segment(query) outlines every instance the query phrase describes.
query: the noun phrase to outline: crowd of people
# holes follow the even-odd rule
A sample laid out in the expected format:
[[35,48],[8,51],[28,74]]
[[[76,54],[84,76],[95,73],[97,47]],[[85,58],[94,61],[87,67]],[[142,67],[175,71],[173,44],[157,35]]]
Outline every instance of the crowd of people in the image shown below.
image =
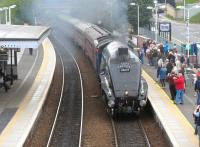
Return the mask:
[[148,65],[153,66],[157,69],[157,81],[160,81],[161,87],[165,89],[166,83],[165,85],[166,80],[169,84],[169,86],[171,97],[175,104],[184,104],[183,96],[185,91],[185,87],[186,81],[184,76],[186,64],[185,56],[183,55],[178,55],[177,53],[176,46],[175,44],[171,50],[167,41],[163,44],[157,44],[153,41],[152,40],[148,40],[143,43],[143,46],[139,49],[138,54],[142,64],[144,64],[144,57],[146,56],[148,60]]
[[[152,40],[148,40],[143,43],[143,46],[139,49],[138,53],[139,59],[140,59],[142,64],[144,64],[144,58],[146,55],[148,62],[147,64],[151,66],[155,66],[155,67],[157,71],[157,81],[160,81],[161,87],[165,89],[166,83],[165,85],[166,80],[168,83],[171,96],[171,98],[174,102],[174,104],[179,104],[183,105],[184,103],[184,96],[186,83],[185,76],[185,69],[187,65],[185,56],[182,54],[178,54],[176,49],[176,45],[174,45],[171,49],[167,41],[163,44],[157,44],[153,41]],[[200,73],[199,71],[196,75],[196,81],[194,81],[194,89],[197,94],[196,104],[196,108],[193,114],[195,121],[196,128],[195,129],[195,134],[198,134],[200,137]]]

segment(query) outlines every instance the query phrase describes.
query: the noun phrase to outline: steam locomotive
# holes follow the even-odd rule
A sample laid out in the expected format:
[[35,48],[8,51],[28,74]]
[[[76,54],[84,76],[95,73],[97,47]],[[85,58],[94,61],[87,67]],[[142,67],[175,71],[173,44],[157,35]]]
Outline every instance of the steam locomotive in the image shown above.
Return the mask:
[[97,74],[100,81],[102,97],[105,101],[108,113],[114,118],[118,112],[126,112],[131,113],[140,112],[141,108],[145,106],[147,102],[147,94],[148,86],[146,81],[142,78],[141,73],[141,66],[140,61],[136,55],[129,49],[127,45],[117,40],[110,32],[105,29],[93,24],[80,21],[80,20],[72,18],[66,20],[70,25],[70,31],[72,38],[77,45],[81,47],[84,52],[86,56],[88,56],[92,64],[95,69]]

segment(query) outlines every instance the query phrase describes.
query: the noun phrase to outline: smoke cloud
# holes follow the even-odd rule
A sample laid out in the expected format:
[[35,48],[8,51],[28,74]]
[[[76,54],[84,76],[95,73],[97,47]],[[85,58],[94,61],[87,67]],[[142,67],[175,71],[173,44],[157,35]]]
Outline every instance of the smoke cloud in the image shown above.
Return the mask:
[[80,0],[80,6],[77,12],[77,17],[81,18],[79,19],[84,19],[87,21],[94,23],[100,22],[107,28],[111,30],[117,30],[121,32],[126,32],[127,30],[128,25],[127,16],[127,5],[124,1],[118,0]]
[[[107,29],[111,31],[115,30],[120,33],[123,34],[128,32],[128,19],[127,15],[128,7],[126,0],[42,0],[44,1],[39,0],[35,0],[34,7],[36,11],[32,11],[33,13],[35,12],[40,13],[40,15],[45,11],[49,11],[55,14],[62,13],[66,15],[70,15],[70,16],[78,18],[82,20],[96,24],[101,24]],[[44,11],[42,12],[38,12],[38,9],[35,7],[40,7],[39,11],[40,10]],[[53,8],[57,8],[56,10]]]

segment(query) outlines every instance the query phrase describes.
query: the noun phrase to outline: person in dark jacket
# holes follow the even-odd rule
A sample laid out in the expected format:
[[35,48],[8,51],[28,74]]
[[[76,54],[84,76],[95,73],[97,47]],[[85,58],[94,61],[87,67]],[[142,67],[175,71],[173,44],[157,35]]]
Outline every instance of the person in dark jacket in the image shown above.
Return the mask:
[[200,75],[197,75],[197,81],[195,83],[195,90],[197,93],[197,99],[196,104],[199,105],[200,105]]
[[185,59],[184,55],[181,55],[180,60],[181,64],[185,63]]
[[195,133],[193,134],[197,135],[198,133],[200,139],[200,105],[197,105],[197,106],[193,114],[195,126]]
[[162,88],[165,88],[165,82],[167,73],[167,69],[166,69],[165,65],[162,65],[160,71],[159,78],[160,76],[160,81]]
[[174,78],[176,76],[174,72],[172,72],[168,74],[167,79],[167,80],[169,84],[169,88],[171,96],[171,99],[174,100],[175,100],[176,93],[176,89],[174,81],[173,77]]
[[169,72],[170,74],[173,68],[173,64],[170,60],[170,63],[168,59],[165,59],[169,62],[166,63],[167,73],[168,74]]

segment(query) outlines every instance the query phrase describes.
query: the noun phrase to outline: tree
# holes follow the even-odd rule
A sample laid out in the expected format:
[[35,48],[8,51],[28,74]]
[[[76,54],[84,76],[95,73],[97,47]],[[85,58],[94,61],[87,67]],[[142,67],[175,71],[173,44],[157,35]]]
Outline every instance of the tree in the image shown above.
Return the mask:
[[[147,6],[153,6],[153,0],[131,0],[130,4],[132,2],[133,2],[139,5],[140,9],[140,27],[148,26],[150,23],[150,18],[152,18],[152,11],[147,9]],[[137,25],[138,27],[137,21],[138,17],[137,19],[137,6],[133,6],[129,5],[128,12],[128,17],[129,23],[130,23],[132,27],[133,25],[134,33],[138,32],[137,31]]]

